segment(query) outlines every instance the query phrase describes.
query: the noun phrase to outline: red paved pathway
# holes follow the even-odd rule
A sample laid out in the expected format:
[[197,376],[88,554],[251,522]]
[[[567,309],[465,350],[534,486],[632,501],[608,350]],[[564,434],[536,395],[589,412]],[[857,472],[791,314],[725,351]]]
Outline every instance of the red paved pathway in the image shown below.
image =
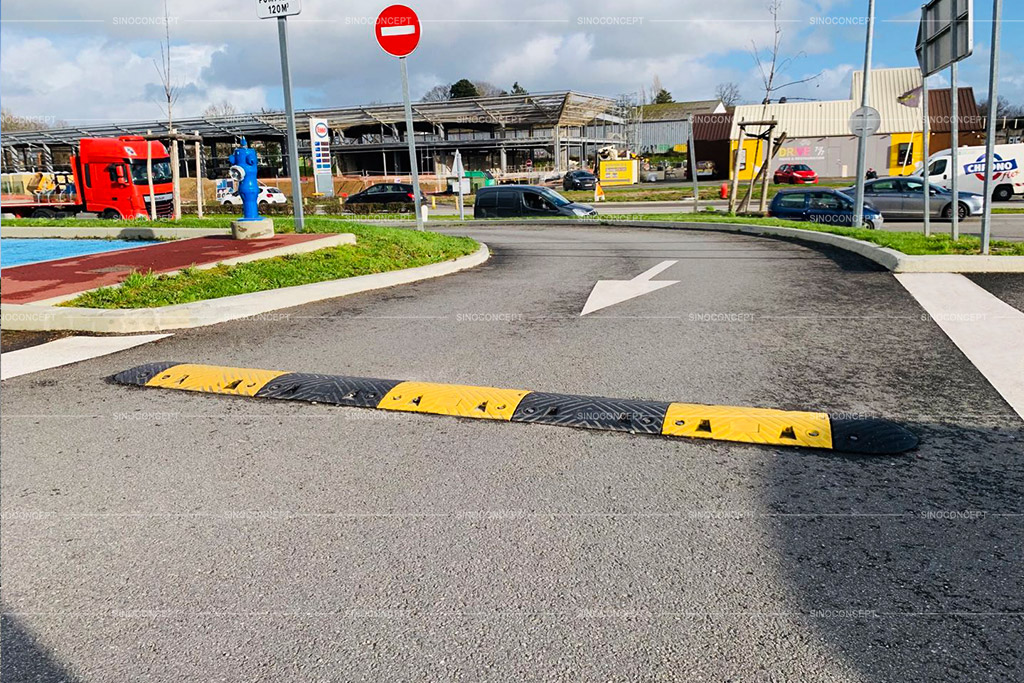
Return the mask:
[[328,237],[328,234],[284,234],[265,239],[236,240],[228,236],[214,236],[175,240],[149,246],[3,268],[0,278],[0,299],[4,303],[24,304],[80,292],[118,283],[134,271],[161,273],[178,270],[193,265],[203,265]]

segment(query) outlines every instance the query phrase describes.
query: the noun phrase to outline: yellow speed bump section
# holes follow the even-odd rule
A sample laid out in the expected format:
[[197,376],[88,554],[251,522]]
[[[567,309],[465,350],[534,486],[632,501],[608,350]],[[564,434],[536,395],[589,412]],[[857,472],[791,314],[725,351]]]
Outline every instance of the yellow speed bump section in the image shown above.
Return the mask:
[[271,380],[289,373],[278,371],[274,371],[191,364],[179,364],[157,373],[144,386],[243,396],[253,396]]
[[809,447],[827,449],[832,449],[832,439],[830,418],[827,413],[798,412],[764,409],[677,403],[671,403],[666,413],[662,434],[670,436],[714,439],[750,443]]
[[381,409],[474,418],[510,421],[519,403],[531,391],[420,382],[401,382],[386,394],[377,407]]

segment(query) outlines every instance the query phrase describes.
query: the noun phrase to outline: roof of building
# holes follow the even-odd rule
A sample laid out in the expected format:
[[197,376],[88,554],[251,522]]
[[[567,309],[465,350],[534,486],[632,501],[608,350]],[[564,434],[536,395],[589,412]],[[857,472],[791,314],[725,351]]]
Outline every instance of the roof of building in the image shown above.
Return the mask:
[[[932,133],[950,133],[952,129],[952,107],[951,88],[929,90],[929,117]],[[980,132],[984,130],[984,119],[979,111],[972,87],[959,88],[959,108],[958,115],[960,132]]]
[[[815,138],[841,136],[851,136],[849,121],[852,114],[859,107],[862,72],[853,72],[850,99],[814,102],[796,102],[737,106],[730,137],[738,138],[739,122],[776,120],[778,124],[777,133],[786,133],[789,138]],[[920,102],[913,107],[902,103],[899,98],[923,86],[921,71],[916,67],[873,70],[869,85],[869,104],[881,113],[882,124],[878,134],[921,132],[923,124]]]
[[648,104],[641,107],[644,122],[663,121],[677,121],[686,119],[689,115],[712,114],[722,114],[726,113],[725,105],[719,100],[704,100],[700,101],[677,102],[662,104]]
[[695,116],[693,121],[694,127],[694,141],[714,141],[729,140],[733,119],[733,113],[727,113],[725,114],[717,114],[699,115]]
[[[596,120],[620,123],[615,99],[570,91],[472,98],[432,102],[413,102],[413,121],[444,125],[475,124],[520,127],[539,125],[581,126]],[[242,114],[220,117],[201,117],[175,120],[176,130],[185,133],[197,132],[205,138],[224,139],[245,136],[255,139],[283,137],[286,129],[286,118],[283,112]],[[41,130],[4,133],[2,143],[4,147],[32,145],[74,145],[81,137],[114,137],[122,135],[152,133],[159,136],[167,134],[167,122],[154,120],[77,126]],[[295,121],[298,134],[309,133],[309,117],[325,118],[332,129],[340,131],[361,126],[374,126],[404,123],[404,105],[398,103],[366,105],[296,111]]]

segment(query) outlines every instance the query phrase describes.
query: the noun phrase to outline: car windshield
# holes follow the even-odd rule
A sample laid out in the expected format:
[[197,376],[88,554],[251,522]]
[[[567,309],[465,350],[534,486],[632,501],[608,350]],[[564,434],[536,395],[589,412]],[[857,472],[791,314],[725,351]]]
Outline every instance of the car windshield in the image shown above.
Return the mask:
[[[171,183],[172,179],[171,167],[169,158],[152,159],[153,177],[153,183],[158,184]],[[149,185],[149,180],[147,174],[147,160],[133,159],[130,162],[131,173],[133,182],[136,186]]]
[[554,205],[560,207],[573,203],[565,198],[557,192],[548,188],[539,188],[539,192]]
[[796,171],[809,171],[811,170],[809,166],[802,164],[792,165],[791,170]]

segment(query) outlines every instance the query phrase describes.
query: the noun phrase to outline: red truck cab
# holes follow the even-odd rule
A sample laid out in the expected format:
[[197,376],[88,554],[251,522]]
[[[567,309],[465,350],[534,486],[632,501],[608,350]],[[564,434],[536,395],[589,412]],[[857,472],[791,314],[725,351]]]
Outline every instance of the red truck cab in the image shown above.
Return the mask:
[[164,145],[158,141],[148,142],[139,136],[123,136],[119,138],[84,138],[80,140],[79,153],[71,157],[81,204],[85,210],[110,218],[149,218],[149,179],[147,173],[147,145],[152,145],[153,190],[157,217],[170,217],[173,213],[173,191],[170,159]]
[[2,195],[0,210],[18,217],[61,218],[84,212],[95,213],[104,218],[129,219],[150,217],[149,177],[147,171],[147,153],[152,153],[153,192],[157,217],[169,218],[173,216],[173,186],[170,160],[165,146],[159,141],[149,142],[139,136],[124,136],[117,138],[84,138],[80,140],[78,152],[70,157],[71,173],[36,173],[36,179],[48,178],[50,182],[27,185]]

